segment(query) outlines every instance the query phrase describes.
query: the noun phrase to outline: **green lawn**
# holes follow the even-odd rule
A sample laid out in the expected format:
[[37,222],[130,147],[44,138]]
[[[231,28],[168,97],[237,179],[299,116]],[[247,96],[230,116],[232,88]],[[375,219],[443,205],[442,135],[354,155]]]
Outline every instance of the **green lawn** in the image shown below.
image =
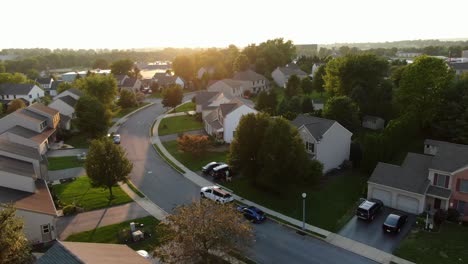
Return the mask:
[[212,161],[216,161],[225,162],[227,157],[227,151],[219,152],[208,152],[203,155],[199,157],[193,157],[193,155],[189,153],[178,152],[178,146],[177,141],[169,141],[167,142],[163,142],[164,146],[171,155],[188,168],[193,171],[201,171],[201,167]]
[[160,124],[158,128],[158,132],[160,136],[172,134],[176,134],[181,133],[192,130],[199,130],[204,128],[202,122],[198,121],[195,116],[190,116],[184,115],[186,116],[179,116],[166,118],[162,119]]
[[78,160],[76,156],[65,156],[63,157],[49,157],[48,160],[48,170],[52,171],[55,170],[60,170],[65,169],[78,167],[82,167],[83,166],[83,162],[82,160]]
[[140,105],[135,107],[125,108],[120,108],[115,112],[114,113],[114,117],[120,118],[123,117],[128,114],[140,108],[149,104],[149,102],[144,102]]
[[76,134],[63,142],[76,148],[88,148],[90,143],[87,136],[83,134]]
[[132,202],[132,199],[118,186],[112,188],[114,198],[109,202],[109,193],[108,189],[91,187],[90,179],[86,176],[82,177],[79,177],[74,181],[70,183],[60,184],[51,186],[54,192],[55,192],[59,199],[64,204],[69,204],[76,203],[77,206],[82,207],[85,211],[89,211],[127,203]]
[[70,235],[65,241],[80,242],[107,243],[120,244],[125,244],[125,242],[119,238],[119,232],[125,229],[129,229],[129,225],[131,222],[140,223],[144,224],[144,230],[152,234],[151,238],[142,241],[126,244],[130,247],[135,250],[144,250],[151,251],[160,244],[159,237],[161,236],[157,232],[156,227],[159,222],[158,220],[151,216],[146,217],[127,221],[120,223],[97,228],[97,229]]
[[394,253],[396,255],[405,259],[418,263],[434,263],[443,264],[466,263],[468,260],[468,226],[462,226],[451,223],[446,223],[441,226],[439,232],[432,233],[420,231],[414,231],[406,237]]
[[368,179],[358,171],[348,171],[341,176],[330,180],[324,187],[304,186],[299,186],[285,187],[280,196],[276,195],[254,188],[247,179],[243,178],[235,179],[229,183],[224,183],[225,186],[233,190],[237,194],[245,198],[253,201],[266,207],[302,221],[302,199],[301,195],[303,192],[307,193],[306,204],[306,221],[311,224],[333,232],[338,231],[350,218],[353,214],[357,200],[361,197],[363,189]]
[[175,111],[171,111],[174,112],[182,112],[195,111],[195,107],[196,107],[195,103],[191,102],[186,102],[188,103],[185,103],[176,108]]

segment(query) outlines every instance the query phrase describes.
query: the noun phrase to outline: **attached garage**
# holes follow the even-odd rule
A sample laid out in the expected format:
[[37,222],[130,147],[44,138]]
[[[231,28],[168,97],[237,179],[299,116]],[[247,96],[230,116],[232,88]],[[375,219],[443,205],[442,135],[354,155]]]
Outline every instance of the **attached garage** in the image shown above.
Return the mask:
[[396,208],[397,209],[407,212],[415,214],[418,214],[419,210],[419,200],[415,198],[404,195],[399,194],[397,197]]
[[372,198],[380,200],[384,203],[385,206],[391,206],[392,197],[392,193],[389,191],[378,188],[373,188],[372,194],[370,198]]

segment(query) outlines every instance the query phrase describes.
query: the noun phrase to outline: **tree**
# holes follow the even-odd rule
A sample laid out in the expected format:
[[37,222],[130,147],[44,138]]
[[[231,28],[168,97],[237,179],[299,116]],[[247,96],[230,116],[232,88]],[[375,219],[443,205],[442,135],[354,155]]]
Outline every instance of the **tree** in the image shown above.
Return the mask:
[[14,99],[8,104],[7,108],[7,112],[8,114],[14,112],[19,109],[27,107],[23,100],[19,99]]
[[275,39],[269,40],[263,42],[255,48],[256,58],[255,64],[257,72],[264,74],[269,76],[273,70],[279,66],[283,66],[292,61],[296,56],[296,48],[294,44],[290,40],[286,41],[282,38]]
[[328,99],[323,110],[323,117],[330,119],[335,120],[349,130],[353,132],[358,128],[360,124],[359,117],[359,109],[357,105],[353,101],[351,98],[344,96],[335,96]]
[[93,63],[92,68],[95,69],[105,69],[109,68],[109,64],[108,64],[107,60],[106,60],[102,58],[100,58],[96,59]]
[[182,88],[178,85],[176,85],[171,87],[164,90],[163,93],[163,98],[162,103],[164,107],[175,107],[180,104],[181,104],[183,97],[183,92]]
[[120,97],[118,101],[118,105],[123,108],[128,108],[137,106],[138,104],[135,93],[132,92],[127,90],[122,90],[120,93]]
[[301,82],[300,78],[296,75],[293,75],[289,77],[289,78],[286,85],[285,94],[286,97],[290,98],[294,96],[298,96],[302,94],[301,86]]
[[106,136],[102,138],[91,141],[88,154],[86,158],[84,166],[93,186],[98,187],[103,187],[108,189],[110,194],[110,199],[113,199],[112,187],[117,185],[118,182],[125,180],[126,176],[132,171],[133,165],[126,157],[125,151],[118,145],[114,144],[112,140]]
[[39,72],[38,71],[34,69],[31,69],[27,71],[26,75],[28,79],[35,80],[39,78],[40,76]]
[[132,61],[129,59],[121,59],[123,60],[118,60],[114,62],[110,65],[111,73],[114,75],[130,75],[130,71],[131,72],[134,65],[133,61]]
[[27,83],[31,82],[24,74],[18,73],[0,73],[0,84],[9,83]]
[[255,108],[259,111],[260,111],[273,115],[276,113],[277,104],[278,104],[277,100],[277,96],[273,89],[270,92],[262,91],[258,94]]
[[192,154],[195,157],[199,157],[206,152],[209,142],[208,136],[202,135],[195,135],[185,134],[183,135],[177,139],[178,145],[179,150],[183,152]]
[[314,111],[314,107],[312,101],[312,99],[308,97],[304,97],[302,103],[302,113],[313,113]]
[[166,216],[166,222],[160,228],[164,229],[163,245],[156,249],[155,254],[165,263],[209,263],[214,253],[223,255],[228,255],[234,252],[242,254],[253,244],[253,233],[251,224],[244,220],[242,215],[231,207],[218,204],[212,201],[206,200],[202,201],[180,206],[176,208],[174,214]]
[[112,75],[105,75],[95,74],[97,75],[92,75],[75,81],[74,85],[87,94],[96,98],[107,108],[113,103],[118,92],[117,83],[115,79]]
[[94,97],[86,95],[81,97],[80,97],[76,104],[75,108],[77,125],[80,131],[88,135],[93,138],[105,135],[111,121],[111,115],[108,109]]
[[0,62],[0,73],[4,73],[6,70],[5,64],[2,62]]
[[62,93],[62,92],[67,90],[74,87],[73,86],[71,83],[66,82],[62,82],[58,85],[57,89],[57,93]]
[[24,224],[22,219],[16,216],[14,206],[9,204],[0,204],[0,243],[0,264],[16,264],[33,263],[33,257],[29,243],[23,232],[24,228]]
[[313,85],[312,80],[308,77],[304,78],[303,78],[301,82],[301,87],[302,91],[304,94],[308,94],[312,93],[313,89]]
[[239,54],[235,60],[234,63],[233,69],[235,72],[238,71],[244,71],[248,69],[250,64],[249,59],[247,56],[243,54]]
[[312,90],[319,92],[322,94],[325,89],[324,86],[325,84],[324,79],[323,79],[326,72],[325,69],[325,65],[322,65],[318,67],[317,70],[314,75],[312,81]]
[[422,127],[428,126],[433,120],[442,102],[442,92],[449,87],[455,76],[453,70],[448,67],[442,59],[426,56],[421,56],[416,58],[414,62],[406,67],[402,75],[400,82],[400,86],[397,92],[397,101],[402,112],[414,112],[419,116]]
[[195,67],[193,62],[192,59],[187,56],[181,55],[183,56],[177,56],[174,60],[172,65],[173,71],[174,69],[175,74],[181,77],[186,81],[189,82],[194,79],[195,73]]

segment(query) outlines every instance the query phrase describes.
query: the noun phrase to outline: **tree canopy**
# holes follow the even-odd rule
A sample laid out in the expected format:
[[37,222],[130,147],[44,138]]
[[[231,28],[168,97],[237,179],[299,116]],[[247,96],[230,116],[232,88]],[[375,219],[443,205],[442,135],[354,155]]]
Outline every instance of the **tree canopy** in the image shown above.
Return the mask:
[[302,91],[304,94],[308,94],[312,93],[313,89],[313,85],[312,80],[308,77],[301,79],[301,87]]
[[26,75],[19,73],[0,73],[0,84],[9,83],[33,83],[33,81],[28,79]]
[[313,77],[312,82],[312,90],[322,93],[325,89],[324,85],[325,87],[324,75],[326,74],[325,65],[320,65],[322,66],[319,66]]
[[8,104],[7,111],[8,115],[10,113],[12,113],[19,109],[27,107],[24,101],[20,99],[14,99]]
[[162,103],[164,107],[175,107],[180,104],[181,104],[183,97],[183,92],[182,88],[178,85],[176,85],[169,88],[164,89],[163,94],[163,98]]
[[177,56],[174,60],[172,64],[172,68],[173,68],[175,74],[181,77],[186,81],[190,81],[194,78],[196,69],[195,68],[193,61],[190,57],[186,56]]
[[135,93],[132,92],[127,90],[122,90],[120,93],[120,97],[118,101],[118,105],[123,108],[128,108],[137,106],[138,104]]
[[245,54],[239,54],[234,62],[234,65],[233,70],[236,71],[244,71],[248,69],[250,64],[249,59]]
[[290,76],[287,82],[285,90],[285,96],[289,98],[293,97],[294,96],[298,96],[302,94],[301,82],[300,78],[296,75],[291,75],[293,76]]
[[354,103],[352,99],[346,96],[335,96],[328,99],[324,107],[323,112],[323,117],[330,119],[335,120],[343,126],[352,132],[354,132],[360,126],[359,115],[359,110],[358,106]]
[[111,72],[114,75],[132,75],[131,72],[133,69],[134,64],[132,60],[128,59],[121,59],[123,60],[118,60],[113,62],[110,66]]
[[32,263],[33,257],[30,245],[24,233],[24,224],[22,219],[16,216],[14,206],[7,204],[0,204],[0,253],[0,264],[21,264]]
[[98,187],[103,187],[108,189],[110,193],[111,200],[113,196],[112,191],[112,187],[117,185],[118,181],[123,181],[131,171],[133,167],[133,165],[126,157],[125,151],[120,146],[115,144],[111,139],[107,137],[93,140],[90,145],[88,154],[86,158],[84,167],[88,176],[91,180],[92,185]]
[[106,109],[102,103],[98,101],[95,97],[87,95],[80,97],[75,106],[76,117],[77,126],[81,132],[86,134],[93,138],[95,138],[106,134],[106,133],[111,121],[111,115],[108,109]]
[[113,102],[118,92],[116,79],[111,75],[106,75],[94,74],[83,78],[81,78],[75,81],[74,84],[76,87],[82,90],[88,95],[92,96],[98,99],[105,107],[109,107]]

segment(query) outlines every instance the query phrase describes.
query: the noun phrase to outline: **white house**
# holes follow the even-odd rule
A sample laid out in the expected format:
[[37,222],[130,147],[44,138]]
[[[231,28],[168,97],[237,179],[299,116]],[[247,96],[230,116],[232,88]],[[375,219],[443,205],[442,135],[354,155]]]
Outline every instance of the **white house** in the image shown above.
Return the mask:
[[50,77],[45,77],[43,78],[39,78],[35,80],[39,85],[42,89],[47,90],[51,89],[52,85],[52,83],[55,81]]
[[385,121],[381,117],[367,115],[363,117],[362,124],[363,127],[366,128],[374,130],[380,130],[384,128]]
[[324,167],[324,172],[326,172],[341,165],[345,161],[349,159],[352,133],[334,120],[325,119],[311,116],[299,115],[292,122],[293,125],[297,127],[300,135],[305,145],[306,151],[311,159],[315,159],[321,162]]
[[218,108],[221,104],[230,102],[232,99],[221,92],[199,91],[201,92],[197,92],[195,96],[196,112],[202,114],[202,119],[205,117],[214,110]]
[[289,64],[285,66],[287,67],[278,67],[273,71],[271,75],[276,84],[280,87],[281,87],[285,88],[287,83],[289,79],[292,75],[295,75],[301,79],[308,77],[307,73],[306,73],[300,69],[297,65],[293,64]]
[[107,69],[108,70],[94,69],[93,70],[85,71],[78,71],[80,72],[74,71],[65,73],[61,75],[63,81],[69,82],[73,82],[77,77],[78,75],[81,77],[86,77],[88,73],[96,74],[100,74],[104,75],[111,74],[111,70]]
[[23,99],[27,104],[31,104],[35,100],[44,97],[45,93],[43,89],[36,85],[24,83],[20,84],[14,84],[8,83],[0,85],[0,95],[2,100],[7,102],[11,101],[15,99]]
[[220,92],[226,95],[233,97],[240,97],[242,96],[244,91],[244,87],[248,87],[247,86],[244,81],[239,81],[231,79],[224,79],[215,82],[208,87],[206,91],[215,92]]
[[67,130],[71,130],[71,120],[76,117],[75,112],[75,107],[78,100],[83,94],[82,91],[75,88],[70,88],[55,96],[53,100],[48,106],[56,110],[60,113],[60,127]]

